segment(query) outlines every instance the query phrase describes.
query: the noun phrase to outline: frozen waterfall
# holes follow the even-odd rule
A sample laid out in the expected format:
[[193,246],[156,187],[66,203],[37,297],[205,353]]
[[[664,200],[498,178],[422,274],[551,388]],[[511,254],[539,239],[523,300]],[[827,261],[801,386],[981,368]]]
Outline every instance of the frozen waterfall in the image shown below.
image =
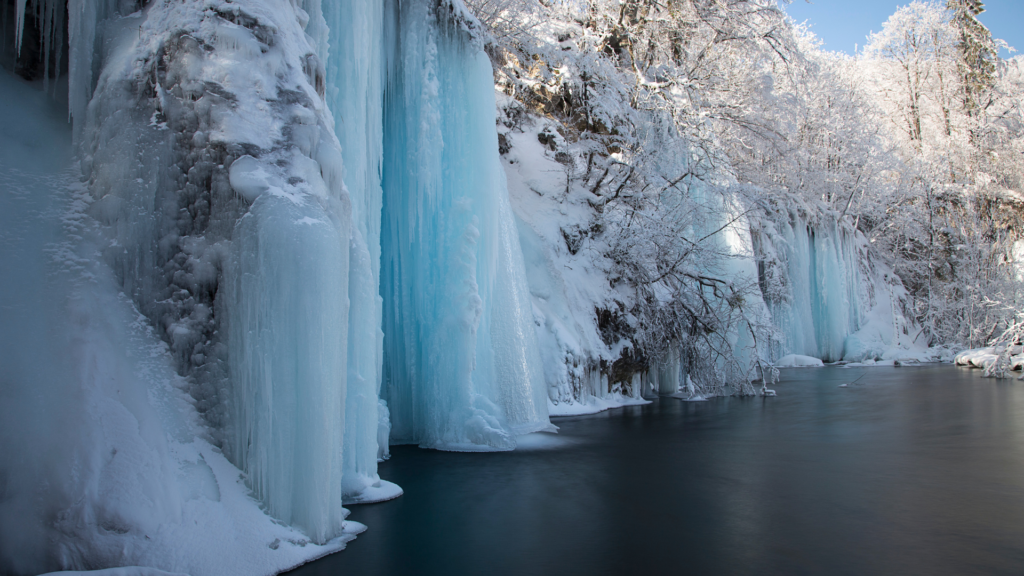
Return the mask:
[[859,329],[863,312],[858,290],[861,280],[854,234],[835,224],[812,227],[798,220],[792,223],[784,222],[779,225],[792,298],[787,303],[770,305],[776,322],[785,338],[780,344],[786,352],[806,355],[830,361],[843,359],[843,346],[846,336]]
[[[88,200],[82,209],[96,223],[101,253],[121,287],[167,345],[164,359],[179,372],[173,386],[190,401],[175,406],[196,429],[165,431],[171,443],[213,442],[242,474],[220,470],[188,481],[215,456],[210,445],[173,449],[163,466],[182,470],[183,492],[216,499],[250,489],[268,515],[302,530],[314,544],[309,556],[338,549],[361,528],[344,520],[343,502],[373,502],[398,496],[402,489],[379,478],[377,460],[388,457],[388,440],[446,449],[501,450],[514,448],[516,434],[551,428],[522,257],[497,149],[491,66],[473,29],[478,26],[460,2],[405,1],[281,2],[275,0],[151,2],[69,0],[69,103]],[[26,9],[46,15],[46,44],[59,47],[59,0],[19,0],[18,26]],[[293,565],[306,541],[287,531],[289,545],[257,544],[279,558],[269,569]],[[151,527],[181,521],[180,501],[159,496]],[[140,550],[174,549],[176,539],[140,545]],[[143,378],[135,381],[137,397],[146,398],[154,384]],[[162,567],[193,570],[194,566],[170,563]]]
[[392,441],[450,450],[507,450],[515,447],[515,434],[548,429],[547,402],[519,242],[506,191],[505,176],[497,155],[492,74],[489,60],[471,34],[472,21],[456,8],[459,3],[391,2],[385,22],[389,76],[385,95],[381,293],[384,299],[384,391],[392,416]]
[[788,354],[797,354],[819,358],[825,361],[880,359],[888,349],[907,346],[912,343],[905,336],[911,324],[903,310],[906,293],[900,281],[887,266],[873,259],[863,236],[833,220],[822,217],[813,220],[803,214],[785,211],[760,218],[751,232],[757,262],[760,291],[770,311],[776,332],[770,351],[773,360]]
[[259,196],[234,229],[234,254],[225,270],[228,335],[231,375],[236,391],[234,395],[235,443],[232,449],[237,466],[248,473],[249,486],[273,517],[303,528],[316,542],[325,542],[342,531],[342,442],[344,437],[346,349],[348,302],[339,289],[347,285],[347,226],[332,221],[331,213],[315,202],[299,201],[269,193]]

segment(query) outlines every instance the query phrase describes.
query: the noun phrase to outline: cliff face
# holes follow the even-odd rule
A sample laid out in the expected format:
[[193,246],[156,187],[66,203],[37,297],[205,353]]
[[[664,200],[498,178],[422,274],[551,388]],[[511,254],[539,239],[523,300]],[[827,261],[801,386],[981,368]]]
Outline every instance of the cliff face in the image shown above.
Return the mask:
[[341,453],[335,447],[344,435],[347,302],[334,293],[347,287],[351,213],[342,178],[341,152],[324,99],[325,69],[303,29],[309,18],[300,8],[269,3],[153,3],[141,12],[102,21],[102,66],[80,135],[83,172],[95,200],[90,212],[113,233],[106,255],[126,291],[163,334],[213,439],[248,476],[248,483],[273,516],[304,528],[317,543],[325,542],[341,531]]

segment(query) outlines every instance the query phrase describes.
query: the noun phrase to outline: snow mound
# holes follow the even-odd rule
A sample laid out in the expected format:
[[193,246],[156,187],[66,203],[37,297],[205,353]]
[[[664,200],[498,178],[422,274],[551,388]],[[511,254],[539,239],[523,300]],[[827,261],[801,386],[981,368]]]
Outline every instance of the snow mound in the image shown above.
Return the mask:
[[796,354],[789,354],[779,359],[775,364],[776,367],[822,367],[823,363],[820,359],[809,356]]
[[391,482],[384,480],[379,480],[379,482],[366,488],[355,496],[348,496],[343,499],[343,504],[348,505],[377,503],[391,500],[403,495],[404,491],[401,487]]
[[708,400],[704,395],[700,394],[696,394],[686,397],[680,395],[676,395],[683,401],[688,402],[704,402]]

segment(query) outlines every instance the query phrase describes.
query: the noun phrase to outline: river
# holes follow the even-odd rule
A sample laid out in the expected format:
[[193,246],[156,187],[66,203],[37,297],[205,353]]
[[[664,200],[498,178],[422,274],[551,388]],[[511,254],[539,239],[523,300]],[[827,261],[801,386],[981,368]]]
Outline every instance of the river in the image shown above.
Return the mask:
[[299,568],[293,575],[676,574],[1024,574],[1024,382],[981,378],[981,371],[944,365],[912,367],[835,367],[784,370],[774,398],[720,398],[695,404],[663,397],[646,406],[628,407],[590,416],[554,419],[560,434],[526,437],[527,446],[511,453],[471,454],[435,452],[408,446],[393,447],[393,458],[380,466],[381,476],[402,486],[406,495],[392,502],[351,507],[351,518],[370,526],[347,550]]

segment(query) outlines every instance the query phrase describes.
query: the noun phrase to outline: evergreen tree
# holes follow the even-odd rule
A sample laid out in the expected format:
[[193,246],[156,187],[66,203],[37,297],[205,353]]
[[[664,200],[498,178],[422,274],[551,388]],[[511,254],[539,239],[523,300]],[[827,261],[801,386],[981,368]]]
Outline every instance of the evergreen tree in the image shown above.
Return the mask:
[[959,36],[957,47],[959,55],[958,68],[962,83],[962,96],[964,109],[968,116],[977,117],[987,105],[988,95],[995,84],[997,53],[990,31],[977,18],[984,10],[984,4],[979,0],[948,0],[947,8],[953,12],[951,22]]

